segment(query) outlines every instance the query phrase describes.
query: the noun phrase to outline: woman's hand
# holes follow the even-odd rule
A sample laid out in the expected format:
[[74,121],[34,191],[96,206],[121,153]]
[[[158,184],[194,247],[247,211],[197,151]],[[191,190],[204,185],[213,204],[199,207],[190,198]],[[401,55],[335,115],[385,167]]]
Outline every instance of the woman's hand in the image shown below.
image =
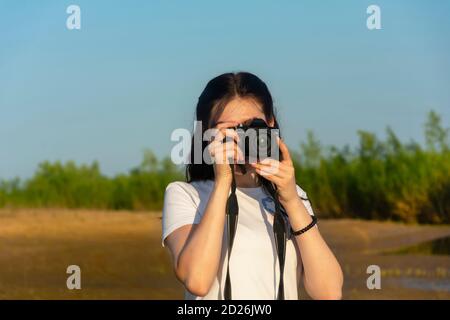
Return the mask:
[[258,163],[251,163],[252,166],[258,174],[275,184],[277,186],[279,199],[282,205],[284,206],[294,199],[298,199],[298,196],[296,186],[294,166],[287,147],[281,139],[277,136],[277,140],[282,156],[282,162],[271,158],[267,158]]
[[[342,295],[343,274],[339,264],[331,250],[321,236],[318,228],[313,228],[301,236],[295,237],[299,254],[299,260],[303,267],[303,272],[304,276],[303,280],[306,291],[313,299],[340,299]],[[294,170],[293,164],[286,145],[280,140],[278,142],[283,160],[280,162],[276,160],[268,158],[256,164],[252,164],[256,172],[273,183],[277,186],[279,199],[281,203],[285,208],[289,217],[289,221],[293,230],[300,230],[307,226],[311,221],[309,214],[297,194]]]
[[[233,123],[223,123],[207,133],[213,139],[206,149],[214,162],[215,182],[202,216],[200,223],[182,226],[171,233],[166,240],[172,254],[175,272],[176,276],[184,285],[187,290],[198,297],[207,295],[217,276],[220,264],[226,213],[226,207],[232,180],[231,163],[242,155],[235,140],[239,139],[236,131],[228,128],[237,125]],[[223,143],[225,137],[230,137],[230,141]],[[176,204],[174,210],[178,209],[180,204]]]
[[[230,167],[230,163],[236,163],[239,161],[243,161],[244,157],[242,152],[238,146],[239,136],[236,131],[230,128],[235,126],[238,124],[230,122],[220,124],[215,128],[218,131],[214,133],[214,138],[208,146],[209,153],[214,162],[215,182],[224,182],[231,185],[232,177],[232,172]],[[226,138],[230,138],[225,142],[222,141]]]

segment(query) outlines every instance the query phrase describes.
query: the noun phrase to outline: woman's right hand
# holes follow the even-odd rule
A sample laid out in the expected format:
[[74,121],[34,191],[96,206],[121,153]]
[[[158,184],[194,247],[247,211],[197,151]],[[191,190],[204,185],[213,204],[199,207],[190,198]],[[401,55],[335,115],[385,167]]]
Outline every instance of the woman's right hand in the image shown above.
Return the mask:
[[[205,155],[209,154],[214,161],[214,168],[215,178],[214,187],[211,192],[200,223],[185,225],[175,230],[165,239],[172,255],[176,275],[188,291],[197,296],[206,296],[217,276],[220,264],[226,213],[226,207],[232,180],[232,174],[230,163],[242,156],[237,143],[239,138],[237,132],[230,127],[236,127],[236,123],[222,123],[207,133],[212,140],[205,149]],[[174,205],[174,210],[178,210],[180,204]],[[230,141],[222,142],[228,136]],[[228,155],[233,159],[228,159]]]
[[[230,163],[236,163],[244,160],[244,156],[238,145],[239,140],[239,136],[235,130],[230,128],[236,127],[237,123],[229,122],[218,124],[214,129],[217,129],[211,142],[208,146],[208,150],[211,157],[214,161],[215,182],[224,182],[231,185],[232,179],[232,172],[230,167]],[[223,141],[227,138],[226,142]]]

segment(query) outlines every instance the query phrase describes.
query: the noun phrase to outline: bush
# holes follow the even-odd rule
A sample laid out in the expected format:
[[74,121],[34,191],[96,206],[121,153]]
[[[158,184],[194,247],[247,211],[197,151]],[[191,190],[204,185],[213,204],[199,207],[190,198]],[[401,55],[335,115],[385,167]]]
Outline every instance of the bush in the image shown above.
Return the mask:
[[54,163],[45,162],[41,163],[33,177],[24,183],[17,179],[10,181],[3,181],[0,185],[0,206],[27,207],[43,208],[48,207],[106,209],[151,210],[161,209],[165,186],[171,181],[183,179],[181,172],[167,159],[160,161],[149,151],[145,151],[144,160],[140,166],[131,170],[129,174],[121,174],[112,178],[102,175],[97,162],[87,165],[78,166],[72,161],[63,164],[58,161]]
[[[307,192],[315,209],[321,217],[344,218],[343,217],[425,223],[450,223],[450,149],[448,143],[449,128],[443,128],[440,117],[435,112],[430,112],[425,125],[425,149],[414,142],[402,144],[391,129],[387,128],[385,141],[381,141],[373,133],[359,130],[359,145],[352,150],[348,145],[339,149],[335,147],[323,148],[312,132],[308,133],[306,142],[301,145],[300,153],[293,153],[297,181]],[[52,163],[46,162],[40,164],[34,176],[25,182],[15,178],[9,181],[0,181],[0,207],[56,207],[75,208],[145,210],[158,210],[162,208],[165,188],[171,181],[184,180],[182,172],[167,158],[158,160],[151,151],[146,151],[141,164],[126,174],[120,174],[112,178],[102,175],[98,163],[78,166],[72,161],[63,164],[59,162]]]
[[366,219],[391,220],[408,222],[431,223],[450,223],[450,155],[448,143],[448,129],[442,128],[440,116],[430,111],[425,127],[426,149],[422,149],[417,143],[402,144],[391,129],[387,127],[387,140],[379,141],[374,134],[363,131],[358,132],[360,140],[358,147],[352,150],[347,146],[341,149],[330,147],[324,156],[320,144],[311,131],[308,135],[307,143],[302,144],[302,153],[295,158],[297,180],[306,190],[315,205],[315,209],[323,216],[336,218],[343,217],[356,217]]

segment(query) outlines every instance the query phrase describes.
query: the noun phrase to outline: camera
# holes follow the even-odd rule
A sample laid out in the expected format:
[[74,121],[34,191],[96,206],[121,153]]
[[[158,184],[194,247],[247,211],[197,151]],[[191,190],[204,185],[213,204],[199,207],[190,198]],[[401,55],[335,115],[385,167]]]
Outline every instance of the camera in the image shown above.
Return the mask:
[[280,153],[276,139],[279,134],[279,130],[276,128],[268,126],[266,122],[263,119],[255,118],[244,124],[240,124],[235,128],[240,138],[238,145],[244,153],[245,161],[247,163],[253,163],[268,158],[273,158],[279,161],[279,155]]

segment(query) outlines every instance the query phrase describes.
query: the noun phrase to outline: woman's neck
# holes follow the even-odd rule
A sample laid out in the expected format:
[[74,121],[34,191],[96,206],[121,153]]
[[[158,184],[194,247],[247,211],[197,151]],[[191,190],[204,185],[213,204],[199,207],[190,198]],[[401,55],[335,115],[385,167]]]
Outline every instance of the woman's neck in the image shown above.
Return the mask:
[[260,179],[258,179],[258,175],[254,171],[251,167],[247,169],[245,174],[239,173],[235,174],[236,183],[237,187],[245,188],[249,188],[258,187],[261,185]]

